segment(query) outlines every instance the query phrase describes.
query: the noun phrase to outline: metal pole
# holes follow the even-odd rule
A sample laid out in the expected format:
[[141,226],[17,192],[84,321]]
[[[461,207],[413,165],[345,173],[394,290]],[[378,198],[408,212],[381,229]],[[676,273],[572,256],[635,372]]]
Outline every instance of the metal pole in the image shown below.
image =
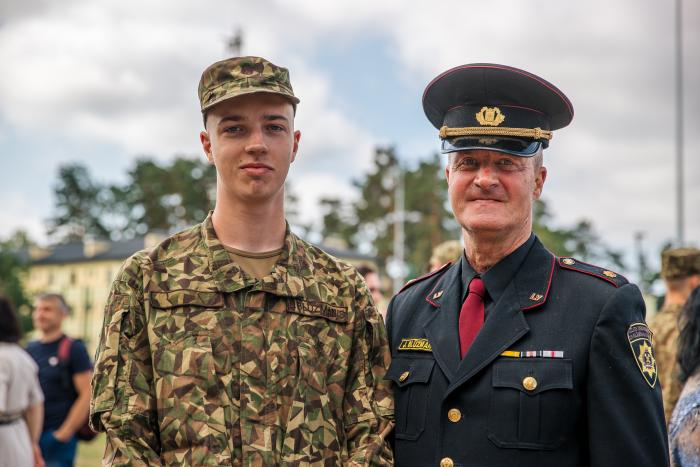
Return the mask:
[[683,60],[682,37],[682,0],[676,0],[676,13],[675,17],[676,21],[676,186],[677,190],[676,197],[677,216],[676,237],[677,246],[684,246],[684,184],[683,153],[684,139],[683,128],[684,124],[683,113]]
[[404,284],[405,276],[405,268],[404,255],[405,257],[404,244],[405,237],[404,230],[405,215],[404,202],[404,184],[403,169],[397,163],[396,170],[395,207],[394,232],[394,259],[397,266],[397,273],[393,279],[393,283],[394,293],[398,292]]

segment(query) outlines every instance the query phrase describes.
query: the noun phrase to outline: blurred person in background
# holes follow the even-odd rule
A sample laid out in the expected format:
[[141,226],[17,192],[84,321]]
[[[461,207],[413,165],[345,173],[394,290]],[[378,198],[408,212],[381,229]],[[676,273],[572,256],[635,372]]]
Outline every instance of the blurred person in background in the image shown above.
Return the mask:
[[659,312],[649,320],[649,327],[653,334],[654,348],[658,367],[659,381],[663,390],[663,396],[665,419],[668,424],[681,391],[682,386],[678,371],[677,354],[679,330],[679,317],[682,309],[691,293],[700,283],[700,250],[693,248],[677,248],[664,251],[662,257],[661,277],[664,281],[666,292],[663,305]]
[[[76,433],[85,424],[89,412],[90,386],[92,365],[83,341],[70,339],[63,333],[62,324],[69,313],[69,308],[61,294],[45,293],[36,298],[32,317],[39,339],[28,343],[27,350],[39,367],[39,380],[45,397],[43,426],[40,441],[41,450],[47,467],[73,467],[78,440]],[[59,346],[71,343],[67,361],[63,362],[59,357]]]
[[430,260],[430,272],[438,270],[444,265],[448,263],[452,263],[458,261],[464,250],[464,248],[461,242],[457,240],[450,240],[443,242],[434,247]]
[[386,319],[386,300],[383,294],[382,289],[381,279],[377,270],[373,267],[369,265],[360,265],[357,269],[361,276],[362,275],[369,290],[372,296],[374,303],[383,319]]
[[682,391],[671,417],[669,427],[671,466],[676,467],[695,467],[700,466],[700,321],[700,287],[696,287],[680,313],[680,331],[677,360],[678,366],[678,376],[682,386]]
[[43,396],[37,376],[38,368],[34,361],[18,344],[21,334],[18,319],[12,306],[6,298],[0,296],[0,467],[42,467],[44,464],[38,443],[43,419]]

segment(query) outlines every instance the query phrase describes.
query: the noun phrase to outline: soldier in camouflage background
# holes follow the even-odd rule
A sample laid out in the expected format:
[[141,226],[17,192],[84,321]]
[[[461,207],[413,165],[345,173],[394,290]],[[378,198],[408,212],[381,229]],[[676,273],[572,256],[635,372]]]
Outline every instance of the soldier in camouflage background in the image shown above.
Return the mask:
[[682,389],[682,385],[678,377],[677,346],[679,333],[678,320],[680,312],[693,289],[700,284],[700,250],[692,248],[678,248],[665,251],[662,255],[662,267],[661,274],[666,286],[666,294],[662,308],[649,322],[649,326],[652,331],[660,382],[662,386],[665,417],[667,425]]
[[92,427],[108,434],[104,462],[108,465],[362,466],[389,465],[394,461],[385,440],[393,425],[393,404],[388,381],[382,380],[389,362],[386,332],[363,281],[354,269],[291,234],[284,218],[284,181],[297,152],[301,133],[294,130],[294,116],[298,99],[294,96],[287,70],[258,57],[240,57],[217,62],[205,70],[198,89],[205,126],[200,137],[206,157],[217,168],[217,204],[204,223],[170,237],[152,250],[139,252],[127,260],[114,283],[105,312],[104,327],[98,348],[91,406]]

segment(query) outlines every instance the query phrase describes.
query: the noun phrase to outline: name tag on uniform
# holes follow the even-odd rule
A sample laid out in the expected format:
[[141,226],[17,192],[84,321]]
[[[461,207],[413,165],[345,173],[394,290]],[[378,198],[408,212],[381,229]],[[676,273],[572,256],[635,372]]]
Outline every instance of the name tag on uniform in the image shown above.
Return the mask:
[[428,340],[424,338],[403,338],[400,343],[398,350],[401,351],[417,351],[432,352],[432,348]]

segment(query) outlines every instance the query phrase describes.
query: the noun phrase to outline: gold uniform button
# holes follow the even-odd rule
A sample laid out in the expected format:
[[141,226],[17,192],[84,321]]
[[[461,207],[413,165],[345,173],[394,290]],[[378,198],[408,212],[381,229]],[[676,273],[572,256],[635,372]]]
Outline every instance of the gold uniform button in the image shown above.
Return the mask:
[[618,277],[617,276],[617,274],[613,272],[608,270],[605,270],[601,273],[606,276],[612,278]]
[[440,462],[440,467],[454,467],[454,463],[452,459],[448,457],[444,457]]
[[453,408],[448,411],[448,418],[451,422],[456,423],[460,421],[462,416],[462,415],[459,409]]
[[405,381],[408,377],[410,373],[409,371],[404,371],[399,377],[399,382],[401,382]]
[[525,389],[529,391],[532,391],[536,389],[537,385],[537,381],[534,377],[530,376],[523,378],[522,384]]

